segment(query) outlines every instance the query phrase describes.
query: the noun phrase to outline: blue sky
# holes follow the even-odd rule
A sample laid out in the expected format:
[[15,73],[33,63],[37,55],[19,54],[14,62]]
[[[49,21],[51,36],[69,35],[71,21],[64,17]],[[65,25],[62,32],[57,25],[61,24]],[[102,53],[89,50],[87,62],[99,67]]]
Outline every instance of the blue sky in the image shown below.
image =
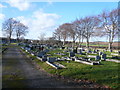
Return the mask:
[[[17,0],[20,2],[13,2],[16,0],[9,0],[9,2],[2,2],[0,6],[1,8],[1,14],[0,19],[1,19],[0,23],[4,22],[4,20],[5,20],[12,17],[18,20],[19,20],[26,25],[29,26],[29,32],[27,36],[24,38],[37,39],[38,39],[38,36],[40,36],[40,33],[46,33],[46,37],[52,36],[52,32],[54,32],[54,29],[58,27],[60,25],[64,23],[71,22],[75,20],[77,18],[85,17],[87,16],[96,15],[100,14],[103,10],[107,10],[111,11],[111,10],[116,8],[118,7],[118,3],[116,2],[50,2],[52,3],[46,2],[22,2],[21,4],[20,0]],[[92,38],[91,41],[96,41],[94,40],[98,38]],[[106,38],[104,38],[100,40],[106,40]]]

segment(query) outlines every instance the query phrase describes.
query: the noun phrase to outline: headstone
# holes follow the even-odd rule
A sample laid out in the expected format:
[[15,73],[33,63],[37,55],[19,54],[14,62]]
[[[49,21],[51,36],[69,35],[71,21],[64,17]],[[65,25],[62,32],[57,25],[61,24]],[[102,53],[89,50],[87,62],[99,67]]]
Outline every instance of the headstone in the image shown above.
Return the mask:
[[99,50],[96,50],[96,52],[99,52]]
[[25,50],[31,50],[31,48],[29,47],[25,47]]
[[113,50],[110,50],[111,53]]
[[102,55],[103,53],[104,52],[99,52],[99,55]]
[[77,53],[82,54],[82,49],[77,49]]
[[82,48],[82,51],[84,51],[86,50]]
[[45,53],[43,52],[39,52],[38,55],[38,57],[43,58],[41,57],[45,55]]
[[88,50],[88,53],[92,53],[92,51],[90,50]]
[[62,45],[62,49],[65,49],[64,45],[63,47]]
[[44,50],[45,54],[46,53],[50,51],[47,49]]
[[74,57],[75,55],[75,53],[73,52],[69,52],[69,57]]
[[95,58],[95,60],[100,60],[101,58],[98,54]]
[[112,59],[120,59],[120,57],[118,56],[112,56]]
[[102,54],[101,57],[101,59],[105,61],[106,59],[106,54]]
[[42,56],[42,61],[47,61],[47,56]]
[[120,55],[120,51],[118,51],[119,56]]
[[47,61],[50,62],[55,62],[56,60],[56,58],[54,57],[47,57]]
[[95,49],[94,48],[93,53],[97,53]]
[[76,53],[77,53],[77,49],[73,49],[73,52]]
[[67,61],[67,63],[70,63],[70,61]]
[[88,61],[91,61],[91,58],[88,58]]

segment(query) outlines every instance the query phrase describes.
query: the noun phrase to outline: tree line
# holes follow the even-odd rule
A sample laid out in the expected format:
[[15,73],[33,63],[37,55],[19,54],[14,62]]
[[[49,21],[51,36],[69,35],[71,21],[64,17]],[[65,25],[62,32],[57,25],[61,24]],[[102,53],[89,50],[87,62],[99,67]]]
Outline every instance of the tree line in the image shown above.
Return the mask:
[[10,44],[12,36],[16,36],[17,41],[19,42],[20,38],[24,37],[28,32],[28,26],[25,25],[19,21],[16,20],[12,18],[11,18],[7,19],[7,20],[3,22],[2,27],[2,31],[4,32],[7,37],[9,41]]
[[74,21],[70,23],[65,23],[59,26],[53,33],[53,37],[55,37],[55,39],[60,41],[63,40],[63,44],[64,46],[67,38],[68,40],[68,38],[73,41],[73,47],[76,40],[80,40],[79,41],[80,46],[85,38],[86,42],[86,47],[89,48],[89,42],[90,38],[95,36],[96,37],[101,37],[106,36],[108,39],[109,44],[107,48],[111,50],[113,41],[115,38],[116,36],[117,38],[120,30],[118,28],[118,23],[119,9],[114,9],[111,11],[104,11],[100,14],[95,16],[87,16],[83,18],[78,18]]

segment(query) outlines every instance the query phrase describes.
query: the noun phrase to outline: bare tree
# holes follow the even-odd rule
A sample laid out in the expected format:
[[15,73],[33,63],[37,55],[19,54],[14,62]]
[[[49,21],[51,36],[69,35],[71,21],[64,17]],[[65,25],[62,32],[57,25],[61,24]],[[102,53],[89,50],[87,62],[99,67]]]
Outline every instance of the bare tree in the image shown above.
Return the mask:
[[68,31],[69,28],[68,28],[70,24],[68,23],[64,23],[66,24],[61,24],[63,25],[59,26],[60,31],[61,29],[61,37],[63,40],[63,45],[65,45],[65,42],[68,37],[69,36]]
[[101,14],[102,24],[102,25],[104,29],[103,33],[104,31],[104,37],[105,35],[108,36],[108,43],[109,41],[108,49],[111,50],[112,48],[112,44],[114,39],[117,35],[119,33],[118,28],[118,9],[115,9],[110,12],[105,11]]
[[82,20],[80,19],[76,19],[73,23],[76,28],[76,32],[77,36],[76,40],[78,38],[79,42],[80,47],[82,43],[83,43],[84,35],[85,30],[83,29],[82,24]]
[[78,30],[77,32],[78,28],[77,26],[76,28],[76,24],[74,22],[70,24],[69,25],[68,30],[69,34],[69,38],[71,38],[73,42],[72,45],[72,47],[74,47],[75,41],[76,41],[78,37],[78,32],[77,34]]
[[40,36],[38,37],[40,41],[40,43],[44,44],[42,43],[44,43],[46,34],[44,33],[40,33]]
[[90,17],[85,17],[84,19],[80,19],[81,22],[80,27],[81,25],[81,30],[82,28],[84,33],[82,33],[86,40],[86,47],[89,48],[89,39],[90,39],[93,34],[94,36],[94,31],[97,26],[98,28],[98,26],[100,22],[101,21],[97,18],[99,17],[92,16],[88,16]]
[[19,22],[15,25],[15,32],[17,39],[18,43],[20,41],[18,40],[22,37],[20,36],[25,36],[26,34],[27,33],[28,33],[27,29],[29,28],[23,24]]
[[61,41],[61,29],[57,28],[55,31],[54,33],[53,31],[53,38],[54,36],[56,40]]
[[11,42],[11,38],[13,34],[14,28],[15,30],[15,26],[17,23],[17,21],[12,18],[9,18],[9,19],[5,21],[2,25],[2,31],[5,32],[5,33],[9,40],[9,44]]

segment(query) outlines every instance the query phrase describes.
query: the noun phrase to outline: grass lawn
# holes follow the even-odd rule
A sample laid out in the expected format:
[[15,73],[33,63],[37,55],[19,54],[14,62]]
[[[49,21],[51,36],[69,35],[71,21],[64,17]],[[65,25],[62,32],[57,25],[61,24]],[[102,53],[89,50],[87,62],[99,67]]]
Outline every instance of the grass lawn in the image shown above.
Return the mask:
[[81,79],[90,80],[98,83],[102,85],[106,85],[112,88],[120,88],[120,82],[119,84],[118,79],[120,79],[120,77],[118,77],[118,73],[120,73],[120,69],[119,71],[118,67],[120,64],[112,62],[108,62],[104,61],[101,62],[102,65],[94,65],[94,66],[82,64],[81,63],[70,61],[72,62],[68,63],[65,61],[59,61],[59,63],[60,63],[67,67],[67,69],[58,69],[60,70],[55,69],[48,65],[44,62],[42,62],[36,59],[35,61],[40,65],[43,69],[52,74],[61,75],[65,77],[69,77],[75,79]]

